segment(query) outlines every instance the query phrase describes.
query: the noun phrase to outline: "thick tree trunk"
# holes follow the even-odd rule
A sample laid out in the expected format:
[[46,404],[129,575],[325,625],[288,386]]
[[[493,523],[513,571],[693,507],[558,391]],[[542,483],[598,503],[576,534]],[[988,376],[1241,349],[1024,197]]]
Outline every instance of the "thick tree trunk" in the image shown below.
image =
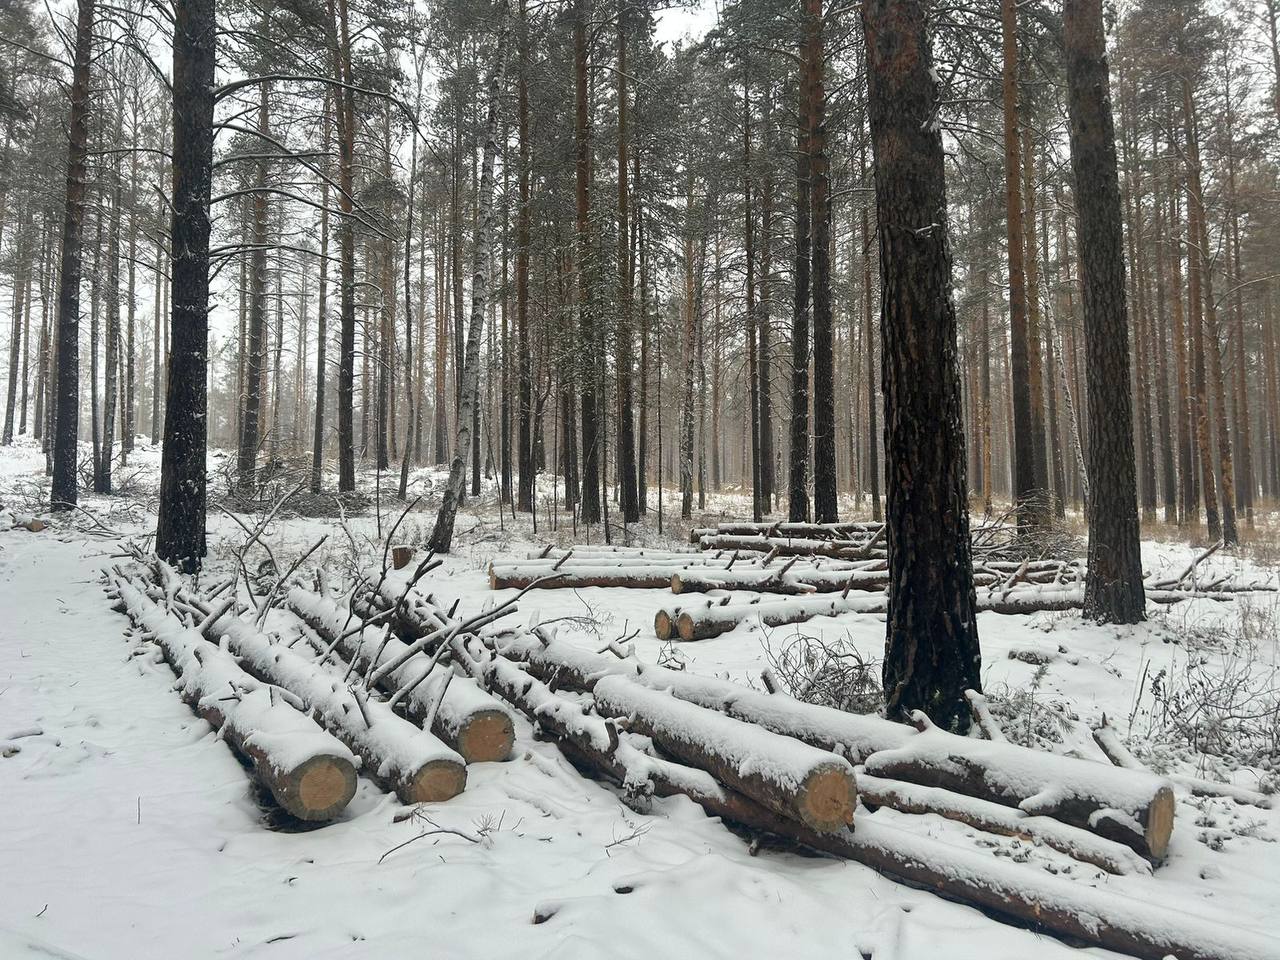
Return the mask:
[[618,450],[618,472],[620,503],[624,523],[636,523],[639,519],[633,401],[633,351],[631,319],[632,307],[632,272],[629,252],[627,86],[627,51],[626,16],[623,0],[618,0],[617,19],[618,179],[618,227],[617,250],[619,277],[619,315],[616,352],[619,419],[617,434]]
[[51,510],[67,509],[76,504],[78,495],[77,454],[79,403],[79,331],[82,236],[85,203],[90,73],[95,13],[95,0],[77,0],[77,18],[68,127],[68,153],[58,308],[56,404],[52,462]]
[[521,0],[519,28],[518,123],[519,156],[518,160],[519,208],[517,213],[516,262],[516,297],[519,380],[519,406],[517,448],[518,493],[517,508],[525,513],[534,511],[535,467],[533,452],[533,365],[529,326],[530,171],[531,162],[529,99],[529,36],[527,0]]
[[1089,429],[1088,473],[1091,481],[1090,526],[1085,615],[1104,622],[1133,623],[1145,619],[1133,444],[1127,311],[1125,300],[1123,229],[1100,0],[1065,0],[1065,36],[1071,152],[1078,222],[1087,374]]
[[174,169],[171,234],[173,283],[169,366],[156,552],[161,558],[190,572],[199,568],[205,552],[205,507],[206,479],[210,199],[212,175],[215,47],[216,29],[214,0],[191,0],[176,7],[173,78],[174,126]]
[[979,688],[981,665],[973,589],[959,376],[956,358],[956,325],[947,234],[943,145],[935,119],[938,104],[924,8],[920,0],[868,0],[861,9],[868,59],[869,109],[877,172],[876,187],[882,290],[882,369],[888,485],[887,520],[890,587],[883,680],[889,717],[904,718],[918,708],[943,727],[965,731],[971,718],[964,691]]
[[324,158],[322,169],[326,175],[321,182],[319,281],[317,321],[316,383],[310,480],[310,492],[317,493],[321,492],[325,427],[326,386],[329,375],[326,361],[328,308],[329,200],[328,156],[330,148],[330,136],[334,94],[327,91],[321,122]]

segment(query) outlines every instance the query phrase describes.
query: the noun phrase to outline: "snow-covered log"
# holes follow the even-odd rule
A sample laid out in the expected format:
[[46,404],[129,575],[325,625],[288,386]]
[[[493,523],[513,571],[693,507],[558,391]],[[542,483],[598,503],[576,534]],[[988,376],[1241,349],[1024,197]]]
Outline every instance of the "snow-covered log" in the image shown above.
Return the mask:
[[887,596],[883,594],[859,594],[847,597],[830,595],[790,598],[782,601],[725,603],[715,600],[699,600],[683,605],[676,611],[661,610],[655,617],[655,632],[660,640],[677,638],[683,641],[695,641],[719,636],[745,622],[757,621],[768,628],[802,622],[821,616],[835,616],[846,613],[883,613],[887,608]]
[[1225,916],[1204,917],[1202,905],[1170,903],[1165,891],[1152,886],[1141,896],[1136,877],[1127,893],[1105,884],[1097,887],[991,856],[986,852],[951,844],[899,828],[875,815],[860,816],[856,828],[823,835],[798,826],[788,835],[816,849],[858,861],[886,875],[994,913],[1068,940],[1097,946],[1147,960],[1280,960],[1280,941],[1268,933],[1240,927]]
[[1032,816],[1014,808],[939,788],[872,776],[858,768],[857,775],[859,798],[867,807],[885,807],[910,814],[932,814],[964,823],[983,831],[1030,840],[1060,851],[1078,860],[1095,865],[1113,874],[1152,874],[1152,865],[1127,846],[1045,816]]
[[693,528],[690,532],[690,542],[698,545],[703,538],[719,536],[754,536],[817,539],[825,540],[867,538],[874,536],[883,530],[883,524],[874,522],[815,523],[800,522],[777,521],[773,522],[724,522],[710,528]]
[[783,694],[765,694],[728,681],[578,651],[569,655],[561,643],[542,645],[525,641],[509,643],[505,650],[515,657],[538,656],[540,672],[555,674],[559,657],[566,659],[558,675],[563,685],[595,690],[600,677],[621,674],[653,690],[669,692],[680,699],[848,757],[873,775],[934,786],[1062,821],[1126,845],[1152,860],[1163,859],[1173,826],[1174,800],[1170,781],[1147,772],[1114,770],[1090,761],[1030,749],[1006,742],[974,740],[931,728],[921,731],[879,717],[855,714],[795,700]]
[[600,564],[565,566],[557,570],[538,564],[515,563],[493,564],[490,569],[490,586],[492,590],[513,589],[525,589],[535,585],[543,589],[597,587],[621,587],[637,589],[666,589],[670,584],[674,567],[669,564],[613,565],[604,560]]
[[698,543],[702,550],[735,550],[771,553],[777,556],[798,556],[825,557],[841,559],[863,559],[886,556],[886,546],[874,537],[865,537],[857,539],[823,539],[716,534],[701,537]]
[[800,742],[636,684],[623,676],[601,678],[595,685],[593,694],[598,712],[608,716],[626,718],[627,729],[649,735],[665,752],[688,764],[708,771],[720,782],[777,813],[800,822],[817,831],[832,831],[851,823],[857,800],[852,767],[842,758]]
[[178,677],[177,689],[192,708],[218,731],[220,737],[249,762],[254,776],[284,810],[304,821],[328,821],[338,816],[353,796],[356,788],[356,759],[348,747],[322,729],[287,697],[243,671],[233,656],[183,624],[122,575],[113,576],[113,585],[128,616],[154,639]]
[[511,712],[468,677],[453,676],[450,667],[432,663],[423,653],[405,657],[406,643],[373,627],[361,627],[361,622],[333,601],[300,588],[294,588],[285,596],[286,607],[349,661],[354,661],[355,670],[365,676],[401,659],[404,663],[380,675],[377,686],[392,697],[405,689],[398,702],[407,715],[419,724],[431,719],[433,732],[460,753],[467,763],[506,760],[509,756],[515,738]]

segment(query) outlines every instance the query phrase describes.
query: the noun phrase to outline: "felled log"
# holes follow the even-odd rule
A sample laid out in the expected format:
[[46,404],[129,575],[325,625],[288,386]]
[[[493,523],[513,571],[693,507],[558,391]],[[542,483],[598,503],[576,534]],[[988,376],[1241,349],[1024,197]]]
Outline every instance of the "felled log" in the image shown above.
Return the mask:
[[580,565],[553,570],[549,566],[522,564],[492,564],[490,568],[490,586],[492,590],[513,589],[526,589],[536,584],[543,589],[598,587],[624,587],[638,589],[665,589],[670,585],[673,567],[669,564],[611,565],[605,561],[598,565]]
[[848,522],[831,524],[782,521],[769,522],[725,522],[709,528],[693,528],[690,532],[690,542],[697,545],[703,537],[726,536],[750,536],[783,537],[830,540],[855,538],[861,536],[871,537],[883,531],[883,524],[874,522]]
[[327,821],[339,816],[354,794],[356,786],[355,758],[351,751],[288,700],[244,671],[231,656],[165,611],[120,574],[112,579],[120,600],[129,617],[152,636],[178,677],[177,687],[184,700],[211,725],[234,751],[249,761],[252,775],[285,811],[302,820]]
[[1018,808],[1031,815],[1049,816],[1128,846],[1147,858],[1163,859],[1173,827],[1174,797],[1169,780],[1145,772],[1112,770],[1090,761],[1034,750],[1008,743],[970,739],[932,728],[921,731],[877,717],[860,715],[797,701],[783,694],[764,694],[730,682],[642,664],[633,681],[708,708],[719,710],[733,717],[847,756],[872,775],[932,786]]
[[[429,658],[419,653],[381,676],[376,685],[391,697],[401,690],[406,691],[396,703],[418,724],[432,720],[432,731],[459,753],[467,763],[499,761],[509,758],[514,739],[514,727],[510,712],[469,678],[454,676],[447,666],[432,664]],[[360,623],[333,601],[297,587],[286,594],[286,607],[355,666],[355,670],[364,676],[402,658],[407,644],[372,627],[360,628]]]
[[627,729],[649,735],[664,751],[690,765],[707,771],[721,783],[783,816],[798,821],[819,832],[832,831],[851,824],[857,799],[852,766],[830,753],[638,685],[624,677],[614,676],[599,680],[592,691],[598,712],[607,716],[627,718]]
[[886,548],[869,537],[859,540],[794,538],[717,534],[700,538],[699,545],[704,550],[748,550],[769,553],[779,556],[804,556],[843,559],[863,559],[885,556]]
[[[1242,805],[1250,805],[1263,809],[1270,809],[1273,805],[1271,797],[1254,790],[1230,784],[1175,773],[1165,774],[1168,779],[1194,796],[1216,797],[1230,799]],[[1107,724],[1104,719],[1103,724],[1093,729],[1092,734],[1094,740],[1113,765],[1126,769],[1146,771],[1147,767],[1134,757],[1120,739],[1114,728]]]
[[711,600],[696,601],[682,606],[676,612],[660,611],[655,618],[655,631],[660,640],[676,638],[686,642],[712,638],[734,629],[744,622],[757,620],[766,627],[773,627],[806,621],[819,616],[834,616],[846,613],[883,613],[887,608],[887,596],[883,594],[860,594],[843,598],[832,595],[791,598],[783,601],[734,603],[726,604]]
[[787,595],[802,595],[816,593],[839,593],[848,590],[879,592],[888,586],[888,570],[860,568],[846,569],[821,569],[808,564],[794,564],[789,569],[785,563],[778,563],[771,569],[757,566],[731,569],[717,569],[713,567],[688,567],[669,573],[670,590],[676,594],[711,592],[715,590],[740,590]]
[[1017,809],[940,788],[871,776],[859,768],[856,773],[860,801],[868,807],[885,807],[909,814],[931,814],[964,823],[986,832],[1031,840],[1118,875],[1152,874],[1152,865],[1127,846],[1045,816],[1031,816]]

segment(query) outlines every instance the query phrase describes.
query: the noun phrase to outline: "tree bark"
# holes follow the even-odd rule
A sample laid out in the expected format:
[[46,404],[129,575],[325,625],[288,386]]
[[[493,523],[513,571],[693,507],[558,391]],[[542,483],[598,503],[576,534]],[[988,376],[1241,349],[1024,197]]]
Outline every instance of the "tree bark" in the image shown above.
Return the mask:
[[190,572],[198,569],[206,552],[205,523],[207,411],[210,201],[212,174],[216,25],[214,0],[191,0],[176,7],[173,77],[174,129],[173,149],[174,167],[171,237],[173,279],[169,367],[156,550],[161,558]]
[[956,325],[947,234],[943,145],[936,117],[938,106],[924,7],[919,0],[867,0],[861,11],[868,59],[869,109],[874,149],[882,295],[882,373],[888,482],[887,520],[890,585],[883,678],[888,716],[901,719],[920,708],[942,727],[966,731],[971,720],[964,690],[979,688],[981,664],[973,589],[959,376],[956,358]]
[[1113,124],[1110,105],[1101,0],[1065,0],[1065,38],[1071,154],[1078,222],[1089,419],[1090,530],[1085,615],[1102,622],[1135,623],[1145,619],[1134,459],[1127,311],[1125,296],[1123,229]]
[[77,0],[77,18],[68,127],[68,149],[57,328],[57,396],[52,461],[51,510],[68,509],[76,504],[78,495],[77,454],[79,403],[79,336],[82,235],[85,204],[90,72],[95,14],[95,0]]

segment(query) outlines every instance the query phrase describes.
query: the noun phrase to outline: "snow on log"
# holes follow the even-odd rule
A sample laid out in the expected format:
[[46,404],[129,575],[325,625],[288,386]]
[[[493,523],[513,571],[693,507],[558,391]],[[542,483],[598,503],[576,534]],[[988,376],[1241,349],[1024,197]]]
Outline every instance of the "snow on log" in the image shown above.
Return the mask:
[[1166,891],[1133,877],[1124,893],[1106,884],[1097,887],[993,857],[986,852],[958,846],[896,827],[874,815],[860,816],[856,829],[822,834],[795,827],[790,836],[814,848],[859,862],[892,878],[936,892],[945,897],[979,907],[1062,938],[1099,946],[1144,960],[1165,960],[1172,955],[1180,960],[1280,960],[1280,940],[1266,933],[1241,927],[1226,916],[1204,917],[1201,904],[1171,904]]
[[230,652],[254,675],[297,696],[325,727],[362,758],[362,771],[406,803],[447,801],[463,791],[467,779],[464,759],[433,735],[396,714],[386,702],[358,695],[329,671],[280,643],[273,643],[241,618],[226,616],[211,624],[210,635],[223,641]]
[[[407,688],[399,702],[407,715],[419,724],[432,718],[432,731],[457,751],[467,763],[507,760],[515,738],[511,712],[468,677],[453,676],[449,667],[431,664],[429,657],[417,653],[379,678],[378,687],[390,695]],[[295,587],[285,596],[286,607],[329,644],[337,643],[336,650],[364,674],[404,658],[408,646],[393,636],[384,637],[376,627],[360,627],[360,621],[331,600]]]
[[874,536],[883,530],[883,523],[869,522],[817,523],[779,521],[775,522],[725,522],[711,528],[693,528],[690,532],[690,543],[697,545],[703,538],[724,535],[741,536],[786,537],[829,540],[855,538],[861,536]]
[[698,543],[703,550],[735,550],[771,553],[780,556],[800,556],[827,557],[841,559],[862,559],[885,556],[886,548],[874,538],[850,539],[818,539],[716,534],[701,537]]
[[1151,864],[1128,847],[1049,817],[1028,815],[1017,809],[943,789],[872,776],[859,769],[856,773],[860,800],[868,807],[887,807],[903,813],[935,815],[967,824],[977,829],[1006,836],[1018,837],[1048,846],[1081,861],[1095,865],[1115,875],[1152,874]]
[[647,665],[641,667],[635,681],[649,688],[672,693],[675,697],[841,754],[865,766],[868,774],[938,787],[1023,810],[1026,814],[1048,816],[1126,845],[1154,861],[1164,858],[1173,824],[1174,798],[1169,780],[1143,771],[1119,771],[1094,762],[1030,749],[1006,742],[978,740],[959,736],[931,727],[923,732],[883,719],[800,702],[783,694],[765,694],[728,681]]
[[844,759],[794,740],[636,684],[624,677],[616,676],[600,679],[592,691],[597,709],[603,715],[628,718],[627,729],[648,735],[665,751],[688,764],[708,771],[720,782],[777,813],[800,822],[819,832],[836,830],[852,822],[856,799],[853,769]]
[[[710,599],[685,605],[666,618],[674,624],[675,636],[684,641],[694,641],[716,637],[748,621],[757,621],[768,628],[802,622],[821,616],[835,616],[846,613],[884,613],[887,609],[887,596],[880,594],[864,595],[843,598],[835,596],[799,597],[782,601],[734,603],[724,604]],[[661,640],[671,638],[662,636],[659,619],[655,617],[655,628]]]
[[177,689],[194,710],[217,730],[220,737],[249,762],[254,775],[282,808],[299,819],[322,822],[337,817],[353,796],[356,788],[355,757],[349,749],[268,685],[256,680],[239,666],[234,657],[173,617],[124,577],[117,575],[112,580],[129,617],[152,636],[178,677]]
[[710,592],[716,590],[748,590],[763,593],[794,595],[843,592],[848,590],[880,592],[888,585],[888,570],[865,569],[819,569],[811,565],[796,565],[787,570],[784,564],[777,564],[772,570],[758,566],[727,570],[710,567],[692,567],[669,572],[669,587],[674,594]]
[[490,586],[493,590],[529,588],[535,584],[544,589],[596,587],[622,587],[640,589],[666,588],[670,585],[673,569],[670,564],[610,565],[607,560],[599,564],[579,565],[553,570],[551,566],[522,563],[492,564],[490,568]]

